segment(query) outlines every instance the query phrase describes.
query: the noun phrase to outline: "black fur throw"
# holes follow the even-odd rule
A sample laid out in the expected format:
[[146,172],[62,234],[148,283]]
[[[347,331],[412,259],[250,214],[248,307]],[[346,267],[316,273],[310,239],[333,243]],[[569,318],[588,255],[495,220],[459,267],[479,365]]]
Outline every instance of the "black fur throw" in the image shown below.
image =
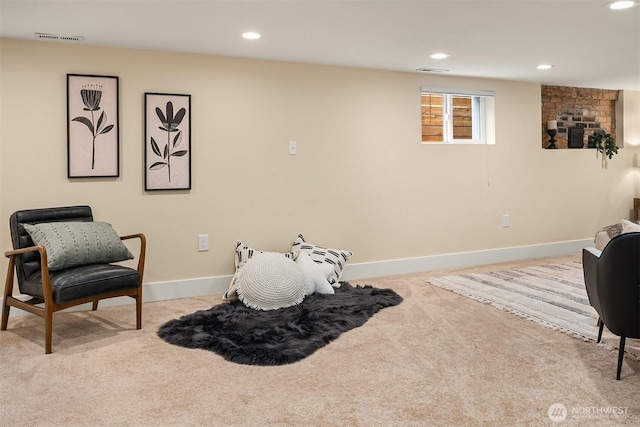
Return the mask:
[[377,289],[367,285],[354,287],[344,281],[334,294],[313,294],[306,297],[300,305],[269,311],[260,311],[244,306],[240,301],[217,305],[208,310],[199,311],[168,322],[159,328],[158,335],[167,342],[184,347],[210,350],[235,363],[253,365],[281,365],[299,361],[339,337],[342,333],[362,325],[374,314],[383,308],[400,304],[404,299],[391,289]]

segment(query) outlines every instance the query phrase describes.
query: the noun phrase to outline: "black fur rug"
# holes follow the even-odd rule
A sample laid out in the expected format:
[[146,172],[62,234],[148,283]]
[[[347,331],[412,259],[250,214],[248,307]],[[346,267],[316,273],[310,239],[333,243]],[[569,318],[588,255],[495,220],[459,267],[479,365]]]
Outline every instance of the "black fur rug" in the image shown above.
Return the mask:
[[287,308],[269,311],[259,311],[246,307],[240,302],[217,305],[208,310],[199,311],[165,323],[158,331],[158,335],[167,342],[184,347],[210,350],[233,362],[252,365],[281,365],[295,362],[308,356],[337,338],[344,332],[363,325],[371,316],[383,308],[400,304],[404,299],[391,289],[377,289],[367,285],[354,287],[345,281],[334,295],[314,294],[307,296],[301,304]]

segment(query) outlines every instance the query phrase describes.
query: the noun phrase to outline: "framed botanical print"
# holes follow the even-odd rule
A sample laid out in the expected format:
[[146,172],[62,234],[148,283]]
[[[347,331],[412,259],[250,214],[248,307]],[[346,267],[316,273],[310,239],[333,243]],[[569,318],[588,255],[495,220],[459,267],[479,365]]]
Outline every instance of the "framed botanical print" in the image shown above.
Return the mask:
[[67,174],[69,178],[112,177],[119,177],[119,100],[118,77],[89,75],[67,74]]
[[179,94],[145,93],[144,111],[145,121],[145,190],[186,190],[191,188],[191,96]]

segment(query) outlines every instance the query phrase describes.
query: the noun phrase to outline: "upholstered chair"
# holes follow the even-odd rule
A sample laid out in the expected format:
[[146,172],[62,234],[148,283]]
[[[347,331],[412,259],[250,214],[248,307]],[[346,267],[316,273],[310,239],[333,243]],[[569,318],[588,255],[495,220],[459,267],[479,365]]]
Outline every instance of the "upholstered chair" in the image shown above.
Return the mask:
[[598,323],[599,327],[598,342],[601,338],[604,325],[614,334],[620,337],[616,379],[619,380],[622,366],[626,338],[640,338],[640,232],[621,234],[613,238],[604,248],[601,252],[593,248],[584,248],[582,257],[583,263],[584,278],[589,301],[599,315]]
[[[109,223],[94,222],[91,208],[87,206],[70,206],[53,208],[22,210],[13,213],[10,218],[10,227],[13,249],[4,253],[10,259],[6,277],[0,330],[7,330],[10,308],[15,307],[44,318],[45,326],[45,353],[52,353],[53,312],[87,303],[92,303],[92,310],[97,310],[99,301],[103,299],[124,296],[135,298],[136,328],[140,330],[142,322],[142,288],[146,247],[145,234],[133,234],[119,237]],[[134,257],[121,240],[139,239],[139,251],[136,269],[116,263]],[[16,277],[20,293],[31,298],[27,300],[12,295]]]

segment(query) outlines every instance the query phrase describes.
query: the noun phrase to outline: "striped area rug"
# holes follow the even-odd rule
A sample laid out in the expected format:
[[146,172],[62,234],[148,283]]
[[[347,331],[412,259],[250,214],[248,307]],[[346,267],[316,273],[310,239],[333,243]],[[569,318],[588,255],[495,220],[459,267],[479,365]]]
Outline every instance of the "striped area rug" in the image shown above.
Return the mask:
[[590,305],[587,296],[583,276],[582,264],[578,261],[561,264],[549,264],[513,270],[508,270],[485,273],[446,276],[427,279],[430,284],[494,306],[553,329],[562,331],[576,338],[595,341],[597,337],[597,313]]

